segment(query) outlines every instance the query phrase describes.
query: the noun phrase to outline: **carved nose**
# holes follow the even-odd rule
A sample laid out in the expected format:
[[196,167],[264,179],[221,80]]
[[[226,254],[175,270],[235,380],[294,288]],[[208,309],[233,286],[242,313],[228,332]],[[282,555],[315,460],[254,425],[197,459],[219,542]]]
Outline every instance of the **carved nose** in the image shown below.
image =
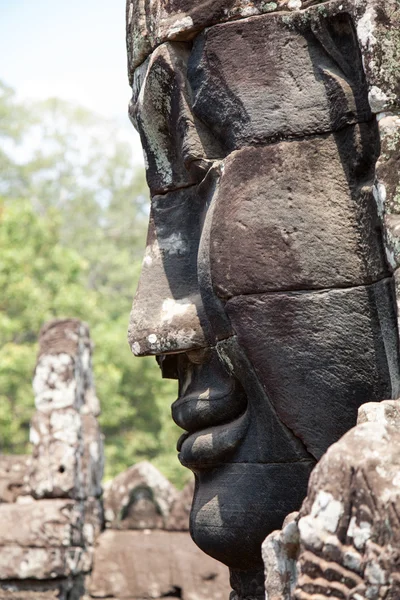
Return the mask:
[[128,338],[133,353],[138,356],[167,354],[187,351],[207,346],[207,326],[197,278],[197,257],[201,232],[203,202],[199,197],[195,186],[153,197],[152,202],[146,249],[138,288],[134,300],[131,315]]

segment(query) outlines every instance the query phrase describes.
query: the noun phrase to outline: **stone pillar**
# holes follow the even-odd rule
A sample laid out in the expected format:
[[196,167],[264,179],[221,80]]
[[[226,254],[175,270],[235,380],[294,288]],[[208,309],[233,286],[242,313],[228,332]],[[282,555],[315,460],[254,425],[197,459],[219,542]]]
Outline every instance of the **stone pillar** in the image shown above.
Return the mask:
[[14,482],[7,485],[8,495],[1,493],[6,502],[0,505],[0,600],[76,600],[84,594],[84,578],[91,570],[94,541],[103,527],[103,514],[101,502],[101,481],[103,469],[103,441],[97,420],[99,405],[95,395],[91,367],[91,343],[87,326],[77,320],[54,320],[43,327],[39,341],[39,352],[34,381],[36,411],[31,426],[32,458],[13,458],[9,470]]

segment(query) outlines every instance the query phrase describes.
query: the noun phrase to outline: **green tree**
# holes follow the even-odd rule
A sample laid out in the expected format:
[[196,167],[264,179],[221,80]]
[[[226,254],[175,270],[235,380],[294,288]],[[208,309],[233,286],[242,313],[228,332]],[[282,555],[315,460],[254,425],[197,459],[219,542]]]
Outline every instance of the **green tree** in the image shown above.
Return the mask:
[[27,450],[27,443],[29,420],[33,410],[33,400],[31,382],[35,361],[37,336],[42,323],[56,316],[73,314],[83,319],[90,312],[97,321],[102,317],[97,305],[95,294],[85,289],[84,278],[86,263],[75,251],[61,246],[58,240],[58,221],[37,217],[28,200],[10,201],[0,199],[0,371],[0,443],[2,451],[23,452]]
[[[134,290],[137,283],[144,246],[148,208],[147,193],[142,169],[134,169],[131,146],[117,125],[74,105],[53,98],[45,102],[25,104],[17,101],[13,91],[3,85],[0,89],[0,158],[3,217],[13,231],[1,238],[1,288],[5,301],[0,310],[0,342],[8,359],[0,367],[0,394],[7,398],[7,410],[0,414],[0,436],[4,449],[20,452],[25,443],[32,396],[30,385],[35,352],[35,342],[41,324],[50,317],[77,316],[88,322],[95,345],[94,364],[97,390],[102,406],[101,423],[106,436],[107,475],[111,476],[140,459],[152,459],[174,483],[181,484],[188,476],[176,459],[175,442],[181,431],[171,422],[170,405],[176,395],[176,383],[162,380],[154,359],[134,359],[126,342],[127,323]],[[3,248],[9,248],[9,253],[3,261]],[[18,282],[13,285],[13,271]]]

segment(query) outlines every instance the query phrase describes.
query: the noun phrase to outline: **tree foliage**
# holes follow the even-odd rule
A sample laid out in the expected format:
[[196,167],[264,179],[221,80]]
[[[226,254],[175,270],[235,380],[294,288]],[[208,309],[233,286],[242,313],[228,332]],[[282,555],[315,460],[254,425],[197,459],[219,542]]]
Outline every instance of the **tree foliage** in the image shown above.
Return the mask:
[[4,452],[25,452],[27,447],[29,420],[34,407],[31,382],[36,352],[36,342],[40,326],[49,318],[71,316],[81,318],[89,324],[95,345],[94,364],[97,391],[102,405],[101,423],[106,439],[107,475],[111,476],[138,460],[149,459],[177,484],[182,484],[188,476],[176,458],[175,444],[180,432],[171,420],[170,405],[176,394],[176,383],[162,380],[154,359],[135,359],[130,352],[126,339],[127,322],[133,295],[140,271],[148,214],[146,187],[142,170],[133,168],[132,148],[119,126],[86,110],[57,99],[28,104],[18,101],[10,88],[0,84],[0,287],[2,291],[0,305],[0,450]]

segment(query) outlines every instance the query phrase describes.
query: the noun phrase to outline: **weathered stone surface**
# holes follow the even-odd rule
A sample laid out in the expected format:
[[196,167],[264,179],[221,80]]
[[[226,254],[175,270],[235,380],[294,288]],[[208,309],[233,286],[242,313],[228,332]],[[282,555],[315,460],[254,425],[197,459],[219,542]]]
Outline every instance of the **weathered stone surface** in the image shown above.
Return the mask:
[[80,581],[68,580],[63,580],[56,582],[30,582],[12,581],[0,583],[0,600],[80,600],[82,592],[82,586]]
[[0,590],[0,600],[59,600],[61,598],[66,600],[66,595],[60,596],[59,590],[55,589],[45,590],[39,590],[35,591],[29,590]]
[[374,191],[374,195],[377,202],[379,212],[385,223],[385,237],[387,257],[389,263],[394,268],[398,267],[400,263],[400,116],[388,114],[382,114],[379,119],[379,129],[381,144],[381,153],[376,166],[376,181]]
[[104,493],[104,505],[106,526],[115,529],[163,529],[170,515],[171,507],[179,495],[176,489],[150,462],[142,462],[131,467],[114,478],[106,487]]
[[399,396],[398,342],[393,323],[394,316],[393,289],[391,280],[385,280],[372,286],[317,292],[281,293],[237,297],[227,302],[227,309],[241,344],[255,368],[264,387],[280,418],[305,444],[309,452],[318,458],[356,422],[358,408],[367,398],[372,400]]
[[400,428],[400,400],[390,400],[377,403],[375,402],[366,403],[359,408],[357,422],[360,424],[371,422],[378,422],[384,425],[388,425],[396,428]]
[[0,600],[80,600],[84,591],[83,578],[79,576],[72,578],[65,578],[55,581],[39,581],[31,580],[27,581],[23,580],[7,581],[0,582]]
[[[287,512],[299,509],[313,463],[355,422],[359,404],[400,395],[398,337],[392,272],[397,268],[396,245],[397,213],[384,204],[394,199],[399,181],[391,174],[397,164],[392,132],[384,141],[383,126],[392,128],[395,120],[398,69],[386,70],[397,53],[397,5],[391,0],[333,0],[326,2],[267,2],[236,0],[206,2],[129,0],[127,6],[129,70],[133,84],[132,119],[140,131],[148,164],[148,180],[153,197],[149,241],[140,288],[133,307],[129,344],[136,355],[156,354],[165,377],[179,378],[179,397],[173,408],[174,420],[186,430],[178,443],[180,461],[196,473],[196,489],[191,518],[191,532],[198,546],[231,568],[232,600],[260,600],[264,597],[260,549],[262,540],[271,528],[280,527]],[[330,595],[346,600],[346,572],[329,591]],[[275,564],[293,559],[277,550],[287,532],[276,537]],[[158,248],[157,240],[173,242],[174,258]],[[269,581],[273,590],[290,585],[281,575]],[[194,241],[180,254],[180,237]],[[164,210],[179,192],[188,197]],[[386,148],[375,171],[381,137]],[[329,581],[329,563],[321,569]],[[314,588],[314,598],[323,595],[323,589]],[[298,594],[308,594],[307,581]],[[373,116],[379,115],[379,131]]]
[[82,529],[84,543],[86,547],[94,546],[97,539],[104,528],[104,513],[102,500],[95,498],[90,498],[82,503],[83,509],[83,531]]
[[100,411],[95,392],[91,368],[91,344],[87,327],[78,321],[66,319],[51,322],[42,328],[35,382],[37,411],[32,420],[31,437],[34,446],[33,457],[0,457],[0,600],[80,600],[84,593],[83,577],[91,571],[94,544],[103,528],[103,512],[100,498],[103,463],[102,438],[96,416]]
[[82,467],[84,497],[100,497],[102,493],[102,480],[104,469],[104,437],[101,431],[98,420],[94,414],[82,414],[82,434],[83,444]]
[[308,478],[314,465],[312,461],[304,461],[296,463],[281,463],[273,464],[247,463],[225,464],[213,469],[205,469],[198,474],[198,483],[191,514],[191,534],[195,542],[203,551],[226,564],[234,571],[251,573],[262,568],[261,545],[269,531],[279,528],[288,514],[299,508],[306,494]]
[[177,531],[189,531],[189,522],[191,507],[192,506],[195,483],[193,479],[190,483],[188,483],[182,491],[178,493],[176,500],[172,504],[166,526],[166,530]]
[[360,408],[359,424],[328,450],[314,471],[310,479],[308,495],[300,512],[290,516],[282,529],[269,535],[263,545],[267,600],[310,600],[315,597],[322,598],[335,597],[356,600],[395,599],[399,597],[398,507],[400,495],[398,472],[400,462],[397,401],[387,401],[380,403],[368,403]]
[[208,167],[207,159],[221,156],[222,151],[203,124],[192,114],[189,85],[186,77],[187,63],[190,53],[190,45],[179,43],[161,45],[135,74],[132,99],[129,112],[132,121],[140,133],[144,152],[148,184],[152,195],[188,186],[201,181]]
[[278,11],[289,11],[320,4],[320,0],[304,0],[300,2],[295,2],[288,0],[278,0],[274,2],[265,2],[261,0],[215,0],[211,3],[205,0],[193,4],[190,0],[179,0],[172,2],[161,0],[154,2],[147,0],[127,0],[127,36],[128,58],[131,77],[134,70],[156,46],[167,40],[189,40],[195,36],[197,32],[216,23],[248,17]]
[[0,504],[0,547],[3,547],[3,552],[8,553],[4,546],[11,545],[18,545],[22,547],[53,548],[83,545],[83,524],[84,520],[83,505],[74,501],[58,500],[49,500],[37,501],[33,500],[29,502],[8,504]]
[[226,600],[229,594],[228,573],[227,568],[206,556],[194,545],[188,533],[155,531],[146,533],[130,531],[110,531],[106,532],[99,538],[89,592],[92,597],[101,598],[158,598],[172,595],[181,589],[181,598],[188,599],[208,600],[212,598],[219,600]]
[[158,354],[172,351],[176,348],[182,350],[190,350],[203,347],[207,344],[206,337],[209,328],[205,317],[197,279],[197,253],[201,232],[201,221],[204,210],[204,200],[195,186],[153,198],[147,242],[141,277],[132,308],[129,332],[129,343],[135,355]]
[[27,455],[15,456],[17,455],[0,455],[0,503],[5,502],[15,502],[18,497],[29,494],[29,479],[28,474],[31,463],[31,457]]
[[55,547],[51,548],[39,548],[25,547],[14,545],[8,545],[6,551],[0,552],[0,580],[30,579],[45,580],[72,576],[90,571],[92,560],[91,552],[80,547],[70,548]]
[[326,18],[318,8],[307,11],[307,17],[301,13],[268,15],[209,28],[196,39],[189,63],[188,77],[193,93],[193,111],[229,152],[247,145],[295,136],[312,135],[334,131],[348,124],[365,121],[371,117],[360,54],[350,15],[344,10],[330,11],[339,13]]
[[85,401],[85,376],[83,372],[86,368],[90,368],[91,344],[87,325],[76,319],[52,320],[44,326],[40,334],[39,343],[39,352],[33,384],[36,408],[43,412],[51,412],[55,410],[70,407],[79,410]]
[[299,534],[297,522],[298,512],[289,514],[282,526],[282,530],[275,531],[268,536],[262,546],[262,554],[265,567],[265,584],[266,600],[289,600],[297,582],[296,563],[299,547]]
[[212,248],[210,252],[211,272],[214,287],[218,295],[223,298],[244,294],[281,290],[304,290],[354,286],[377,281],[389,273],[382,243],[381,224],[373,196],[374,166],[379,150],[379,136],[376,124],[370,123],[341,131],[334,135],[245,149],[231,154],[225,163],[216,198],[211,232]]
[[300,541],[300,552],[298,564],[298,583],[293,597],[297,600],[309,600],[317,593],[327,598],[340,592],[343,598],[358,598],[394,600],[400,596],[399,561],[399,535],[398,516],[400,508],[400,483],[398,475],[400,464],[400,442],[398,430],[382,423],[365,423],[350,431],[336,444],[331,447],[311,476],[308,496],[301,510],[299,523]]
[[100,496],[102,491],[101,482],[104,466],[103,438],[96,416],[89,414],[81,414],[73,409],[61,409],[48,414],[39,412],[34,415],[31,424],[31,441],[34,446],[32,466],[30,472],[30,486],[33,494],[37,499],[46,497],[57,498],[67,497],[81,499]]
[[30,484],[33,495],[38,498],[50,497],[57,498],[67,497],[76,498],[84,498],[84,490],[82,466],[83,443],[82,436],[82,417],[74,408],[65,408],[49,413],[37,412],[32,419],[30,438],[33,445],[33,455],[32,468],[30,476]]
[[363,64],[369,87],[369,100],[371,108],[374,113],[380,113],[384,111],[398,111],[400,107],[400,72],[398,67],[400,59],[400,9],[397,0],[363,0],[356,2],[357,26],[357,33],[363,56]]
[[37,411],[32,420],[30,437],[33,444],[33,459],[30,474],[30,485],[33,495],[37,498],[59,498],[66,497],[78,499],[100,496],[104,462],[102,437],[96,417],[99,413],[98,401],[95,394],[91,364],[91,343],[87,326],[77,319],[53,320],[44,326],[40,335],[38,360],[34,380],[34,388]]

